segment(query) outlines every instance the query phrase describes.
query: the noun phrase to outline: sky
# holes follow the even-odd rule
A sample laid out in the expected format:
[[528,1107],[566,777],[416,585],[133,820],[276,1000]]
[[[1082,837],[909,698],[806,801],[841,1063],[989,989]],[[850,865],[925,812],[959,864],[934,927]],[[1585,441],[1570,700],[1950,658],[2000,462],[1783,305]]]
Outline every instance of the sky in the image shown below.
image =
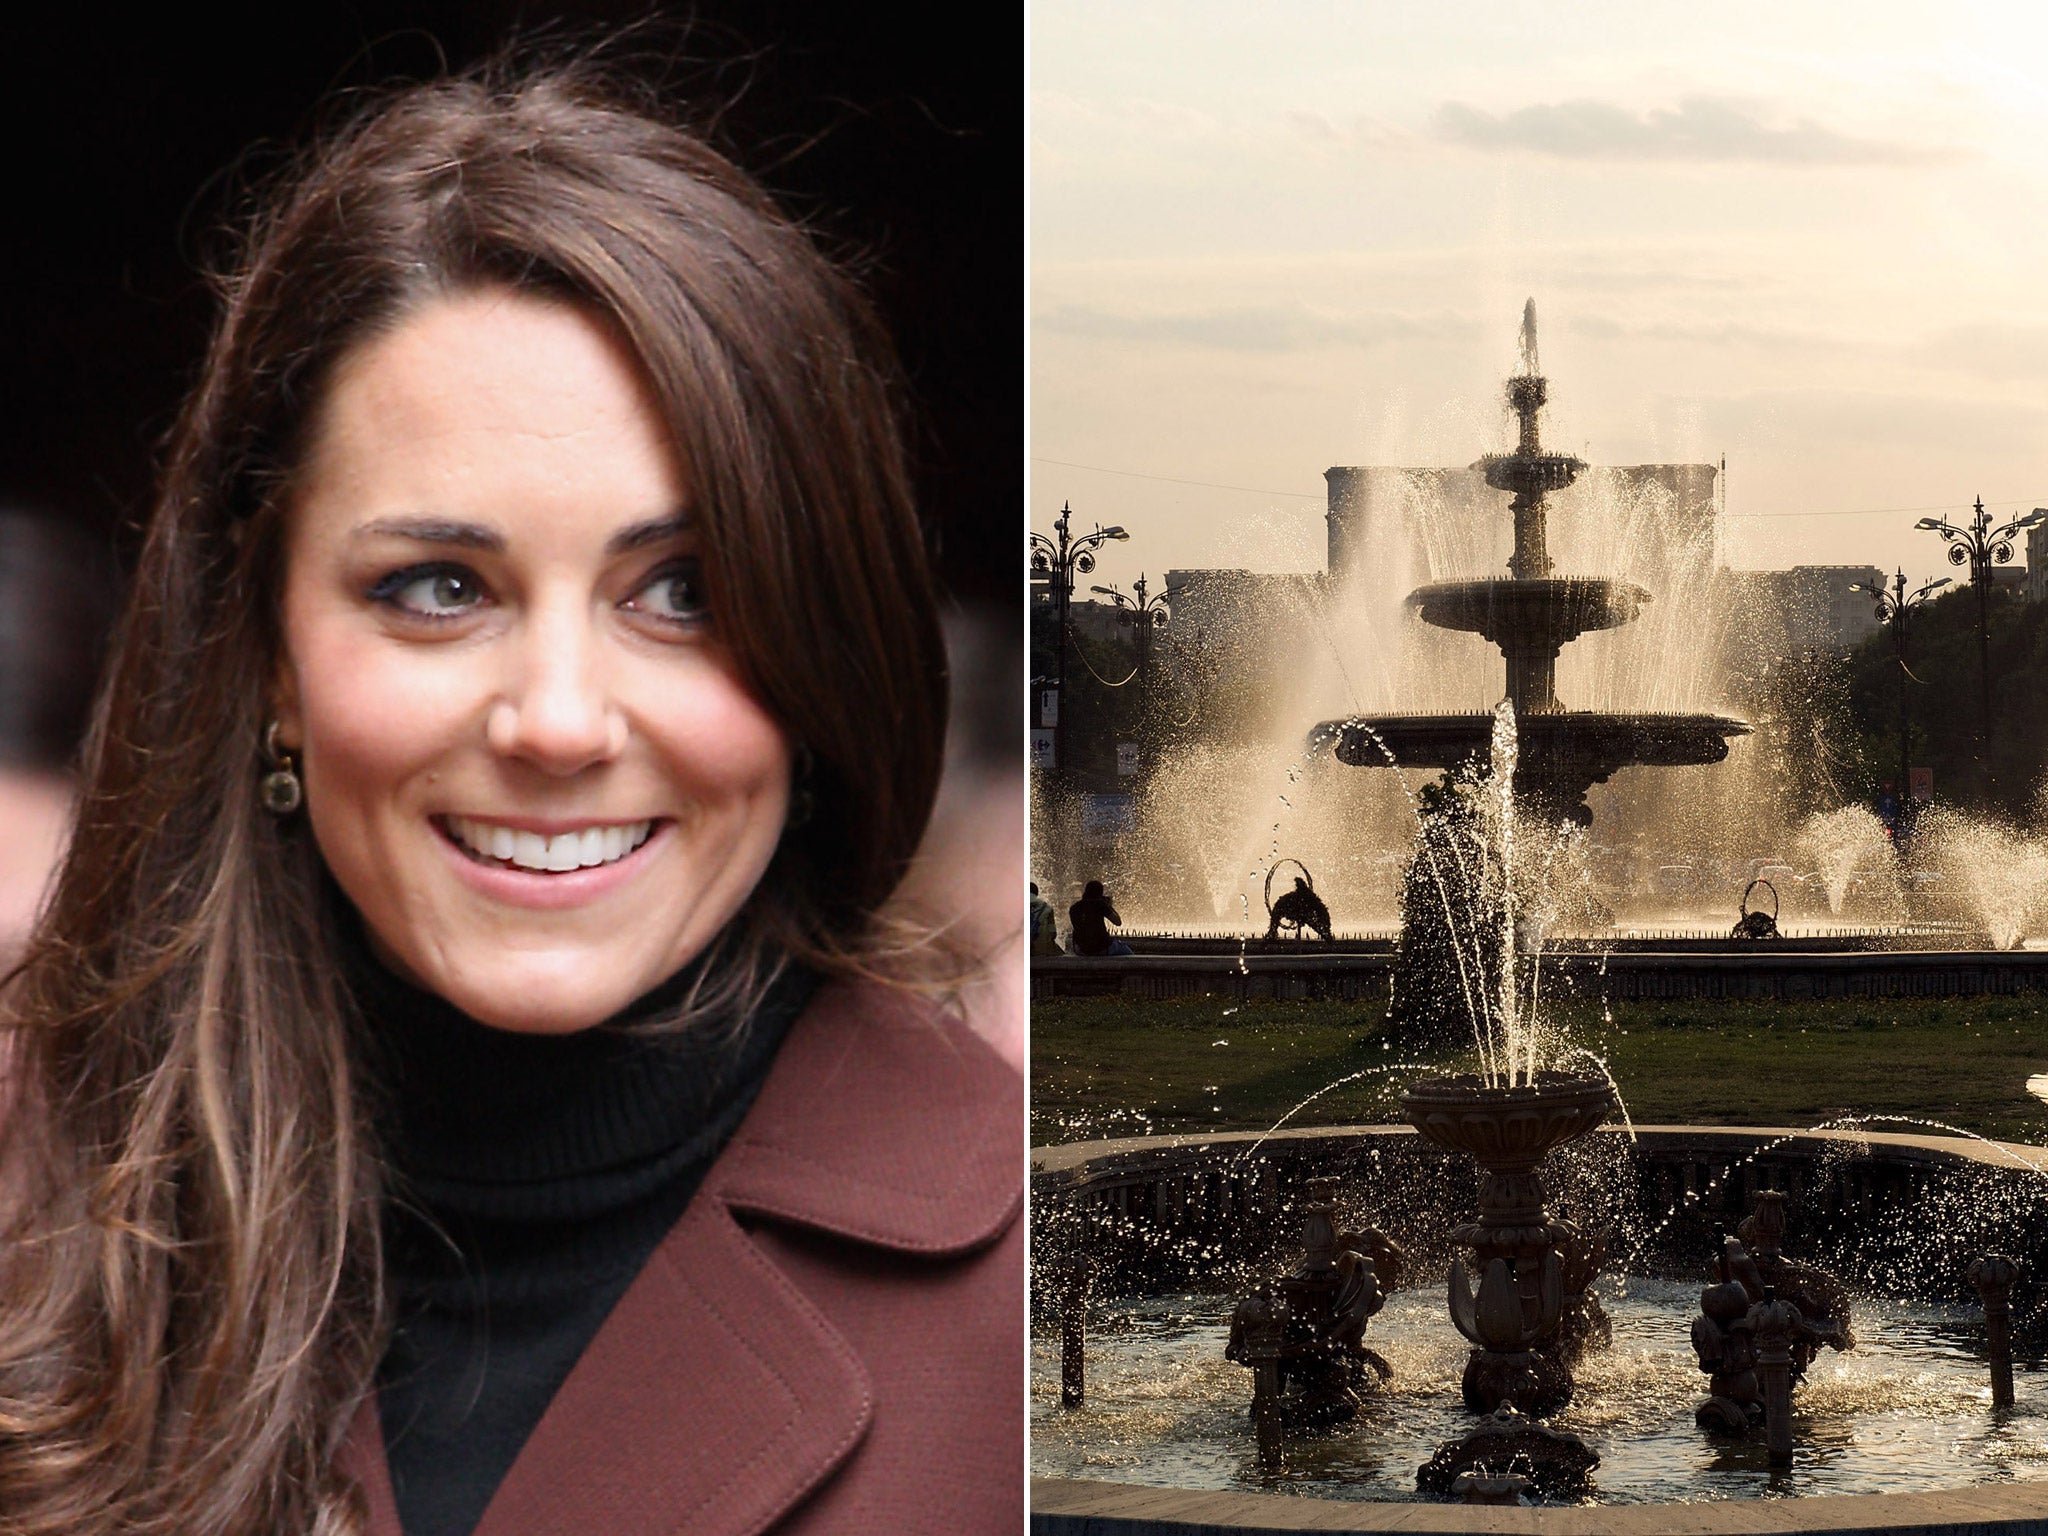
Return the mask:
[[1115,582],[1192,565],[1311,571],[1323,565],[1323,469],[1334,464],[1463,465],[1509,441],[1500,381],[1515,369],[1522,301],[1534,297],[1550,398],[1544,442],[1597,463],[1727,462],[1721,556],[1732,567],[1874,563],[1915,576],[1948,572],[1939,538],[1912,526],[1921,515],[1966,517],[1976,496],[2000,516],[2048,504],[2048,9],[2011,3],[1521,3],[1145,0],[1034,0],[1030,8],[1031,526],[1044,532],[1067,501],[1078,533],[1102,522],[1129,530],[1090,580]]

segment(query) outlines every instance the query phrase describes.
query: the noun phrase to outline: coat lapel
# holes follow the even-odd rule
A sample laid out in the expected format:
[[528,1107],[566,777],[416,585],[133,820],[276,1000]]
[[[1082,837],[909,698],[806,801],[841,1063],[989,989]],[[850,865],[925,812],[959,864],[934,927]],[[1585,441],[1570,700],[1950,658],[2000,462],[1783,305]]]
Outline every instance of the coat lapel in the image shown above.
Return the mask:
[[[474,1536],[552,1536],[565,1531],[601,1531],[616,1536],[743,1536],[764,1530],[828,1475],[860,1441],[872,1411],[867,1375],[843,1340],[750,1241],[721,1203],[699,1199],[651,1257],[558,1392],[484,1513]],[[401,1536],[374,1399],[356,1418],[342,1458],[369,1500],[369,1536]]]
[[[873,1410],[868,1375],[844,1339],[747,1234],[735,1212],[812,1228],[863,1244],[932,1259],[972,1251],[1000,1237],[1021,1209],[1022,1079],[964,1027],[874,988],[829,986],[794,1025],[755,1107],[684,1216],[629,1288],[555,1397],[483,1515],[474,1536],[547,1536],[580,1529],[630,1536],[754,1536],[798,1504],[848,1457],[867,1429]],[[374,1399],[358,1414],[341,1457],[369,1499],[369,1536],[400,1536]]]

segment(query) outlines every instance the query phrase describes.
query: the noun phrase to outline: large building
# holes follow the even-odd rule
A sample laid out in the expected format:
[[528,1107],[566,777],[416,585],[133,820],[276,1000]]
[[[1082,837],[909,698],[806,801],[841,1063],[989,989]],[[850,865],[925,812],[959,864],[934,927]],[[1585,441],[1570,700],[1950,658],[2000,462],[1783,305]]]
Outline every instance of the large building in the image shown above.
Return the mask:
[[[1479,467],[1418,469],[1383,466],[1334,466],[1325,471],[1328,493],[1326,570],[1341,581],[1363,574],[1413,588],[1446,572],[1475,575],[1505,566],[1513,538],[1506,494],[1488,486]],[[1716,466],[1708,464],[1648,464],[1631,466],[1588,466],[1575,483],[1548,496],[1547,543],[1560,568],[1620,576],[1672,569],[1676,563],[1712,565],[1716,552]]]
[[1734,643],[1730,663],[1747,672],[1770,660],[1822,651],[1853,649],[1876,630],[1875,599],[1869,590],[1884,583],[1885,575],[1876,565],[1804,565],[1782,570],[1724,570],[1719,576],[1731,621],[1727,629]]

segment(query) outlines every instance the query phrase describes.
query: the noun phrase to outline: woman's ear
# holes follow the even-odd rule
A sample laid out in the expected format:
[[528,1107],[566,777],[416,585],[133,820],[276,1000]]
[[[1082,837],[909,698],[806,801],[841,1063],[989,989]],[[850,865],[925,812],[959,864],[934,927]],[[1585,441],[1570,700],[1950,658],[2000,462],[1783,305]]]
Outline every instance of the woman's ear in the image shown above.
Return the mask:
[[299,754],[303,746],[303,721],[296,672],[289,659],[281,654],[274,667],[265,722],[275,722],[277,746],[287,751]]

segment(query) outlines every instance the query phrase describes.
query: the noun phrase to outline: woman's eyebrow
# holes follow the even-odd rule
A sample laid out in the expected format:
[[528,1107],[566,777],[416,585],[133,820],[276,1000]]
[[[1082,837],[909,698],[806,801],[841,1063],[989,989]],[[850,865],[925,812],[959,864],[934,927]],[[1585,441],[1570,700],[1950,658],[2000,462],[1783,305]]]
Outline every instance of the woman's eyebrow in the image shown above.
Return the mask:
[[503,552],[506,540],[498,532],[478,524],[430,518],[395,517],[376,519],[353,530],[352,537],[394,536],[427,543],[449,545],[492,552]]
[[690,519],[687,513],[679,512],[665,517],[634,523],[619,530],[607,541],[606,550],[608,556],[615,556],[680,537],[690,529]]

